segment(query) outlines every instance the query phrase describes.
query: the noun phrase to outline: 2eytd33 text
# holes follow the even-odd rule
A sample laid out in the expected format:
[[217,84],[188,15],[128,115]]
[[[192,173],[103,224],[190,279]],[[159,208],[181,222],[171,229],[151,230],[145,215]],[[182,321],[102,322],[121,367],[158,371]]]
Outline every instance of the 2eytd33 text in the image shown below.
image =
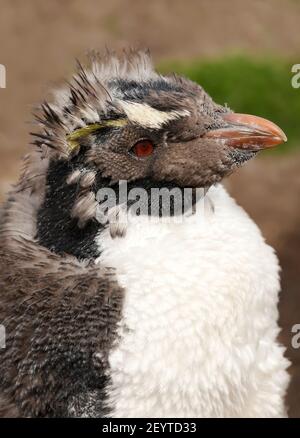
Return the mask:
[[132,436],[138,431],[149,432],[169,432],[173,433],[184,432],[197,432],[197,427],[196,423],[192,422],[147,422],[140,425],[136,424],[115,424],[111,422],[102,426],[102,432],[115,433],[126,433]]

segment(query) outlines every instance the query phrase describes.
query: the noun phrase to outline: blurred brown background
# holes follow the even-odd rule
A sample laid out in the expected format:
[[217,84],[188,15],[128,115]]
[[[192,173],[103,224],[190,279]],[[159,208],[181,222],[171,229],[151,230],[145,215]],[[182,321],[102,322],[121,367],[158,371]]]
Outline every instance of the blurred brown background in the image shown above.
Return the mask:
[[[5,65],[7,73],[7,89],[0,89],[0,200],[4,200],[4,194],[17,176],[19,167],[19,157],[25,153],[29,138],[32,105],[46,96],[46,91],[72,72],[75,57],[81,58],[88,49],[108,47],[118,49],[130,46],[139,47],[149,47],[156,63],[169,59],[186,60],[205,57],[214,58],[236,51],[251,55],[259,53],[298,58],[300,64],[300,2],[296,0],[225,0],[154,0],[150,2],[138,0],[63,0],[42,1],[0,0],[0,63]],[[300,255],[300,137],[299,149],[284,155],[267,155],[250,163],[228,179],[227,185],[237,200],[258,223],[267,239],[277,250],[281,262],[283,291],[281,295],[280,316],[283,329],[282,338],[288,348],[287,356],[294,362],[291,370],[293,377],[288,396],[290,415],[300,417],[300,350],[291,349],[291,326],[300,322]]]

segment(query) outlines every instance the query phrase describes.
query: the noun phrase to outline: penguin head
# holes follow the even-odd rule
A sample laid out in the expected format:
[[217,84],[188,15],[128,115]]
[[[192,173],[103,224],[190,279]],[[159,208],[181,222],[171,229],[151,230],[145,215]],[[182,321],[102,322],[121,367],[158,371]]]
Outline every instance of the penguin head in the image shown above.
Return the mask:
[[106,59],[93,57],[90,68],[85,69],[80,64],[71,84],[67,89],[57,93],[57,97],[53,104],[46,103],[41,106],[42,114],[38,119],[42,126],[42,132],[35,134],[38,138],[36,144],[40,147],[45,146],[52,149],[54,158],[76,161],[76,155],[88,167],[92,164],[97,172],[114,182],[121,180],[133,181],[147,178],[158,184],[170,182],[178,186],[207,187],[219,181],[238,166],[252,157],[260,150],[273,146],[286,140],[284,133],[274,124],[258,117],[233,113],[229,108],[216,104],[201,86],[182,77],[158,75],[153,69],[148,56],[143,53],[134,53],[121,59],[109,55]]
[[45,211],[51,207],[56,211],[57,221],[63,215],[76,221],[79,228],[83,228],[94,218],[97,205],[95,194],[103,186],[115,187],[121,181],[128,181],[129,187],[152,188],[156,187],[209,188],[262,150],[287,140],[284,134],[275,124],[258,117],[234,113],[228,107],[216,104],[201,86],[185,78],[176,76],[162,76],[154,71],[148,55],[138,52],[125,55],[122,59],[110,54],[103,57],[94,54],[87,69],[78,63],[77,72],[68,86],[57,93],[52,103],[43,103],[36,117],[41,129],[34,134],[36,146],[48,155],[50,163],[47,172],[47,189],[46,200],[41,215],[45,219]]

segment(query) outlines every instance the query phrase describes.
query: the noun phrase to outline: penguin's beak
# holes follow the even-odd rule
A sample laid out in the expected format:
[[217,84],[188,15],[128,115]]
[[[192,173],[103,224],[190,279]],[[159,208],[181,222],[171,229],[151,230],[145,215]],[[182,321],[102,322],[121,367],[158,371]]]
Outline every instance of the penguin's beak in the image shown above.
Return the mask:
[[226,113],[221,116],[226,124],[225,127],[211,130],[204,136],[218,140],[230,147],[253,151],[257,151],[273,147],[288,140],[284,132],[274,123],[266,119],[252,115],[233,113]]

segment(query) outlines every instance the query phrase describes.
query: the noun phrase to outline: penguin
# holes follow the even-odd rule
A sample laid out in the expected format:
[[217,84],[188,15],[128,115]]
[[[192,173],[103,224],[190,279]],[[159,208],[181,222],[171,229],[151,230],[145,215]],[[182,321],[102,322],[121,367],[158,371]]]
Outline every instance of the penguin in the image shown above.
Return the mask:
[[[279,265],[273,249],[266,244],[259,229],[246,213],[227,193],[221,181],[262,150],[287,141],[284,132],[272,122],[255,116],[234,113],[229,107],[216,104],[200,85],[177,75],[163,76],[154,71],[148,52],[133,51],[122,55],[92,53],[84,66],[79,61],[73,79],[54,93],[50,100],[42,103],[34,115],[37,128],[18,183],[12,188],[2,209],[0,235],[0,323],[5,327],[6,345],[0,352],[0,416],[5,417],[153,417],[169,418],[186,417],[286,417],[285,395],[289,380],[284,348],[278,341],[278,295],[280,290]],[[167,203],[153,198],[155,189],[175,194]],[[175,206],[178,196],[189,204],[187,210]],[[108,194],[114,195],[115,205],[108,204]]]

